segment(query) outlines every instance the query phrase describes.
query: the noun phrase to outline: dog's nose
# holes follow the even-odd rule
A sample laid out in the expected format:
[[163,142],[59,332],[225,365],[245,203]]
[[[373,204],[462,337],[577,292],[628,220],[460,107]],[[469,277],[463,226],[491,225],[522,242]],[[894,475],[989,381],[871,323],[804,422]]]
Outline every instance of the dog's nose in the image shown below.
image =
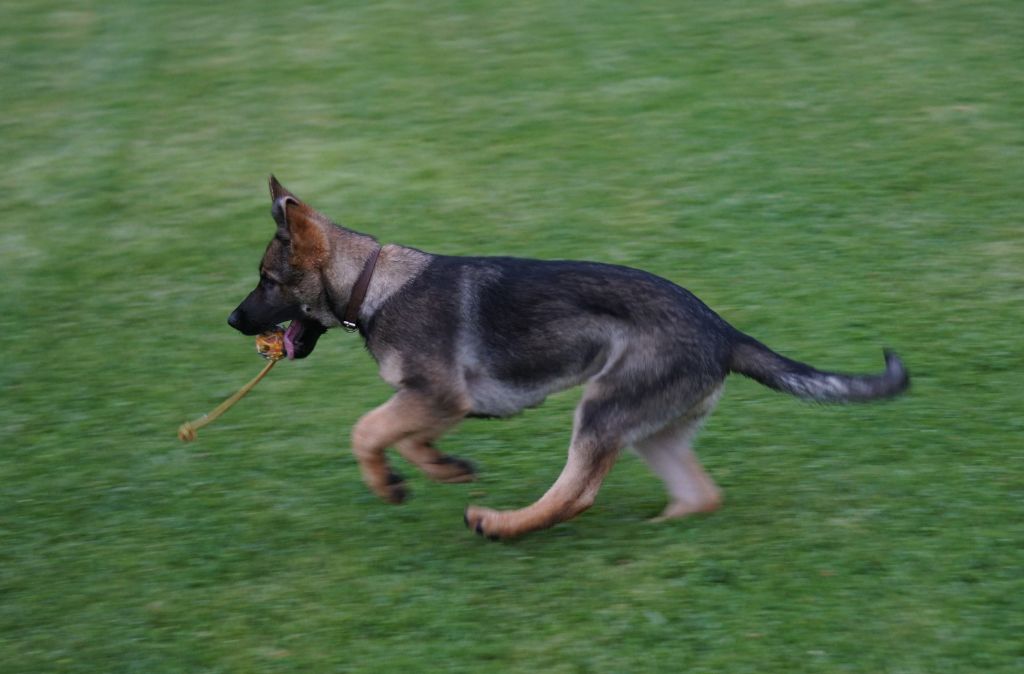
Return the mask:
[[229,316],[227,321],[230,326],[238,331],[242,331],[243,315],[240,308],[236,308]]

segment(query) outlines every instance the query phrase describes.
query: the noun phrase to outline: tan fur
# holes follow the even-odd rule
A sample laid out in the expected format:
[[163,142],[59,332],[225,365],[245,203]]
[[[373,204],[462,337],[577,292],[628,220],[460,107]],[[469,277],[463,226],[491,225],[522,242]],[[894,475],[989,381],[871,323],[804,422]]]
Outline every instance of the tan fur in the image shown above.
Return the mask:
[[720,507],[722,500],[721,491],[702,467],[693,450],[686,444],[675,444],[674,439],[669,437],[661,441],[666,444],[648,444],[641,454],[657,474],[665,481],[671,500],[655,521],[683,517],[693,514],[713,512]]
[[585,431],[583,421],[583,409],[599,395],[599,385],[593,381],[585,387],[583,396],[574,414],[574,427],[566,464],[556,481],[541,498],[529,506],[516,510],[495,510],[471,505],[466,509],[465,518],[468,527],[492,539],[516,537],[532,531],[549,527],[572,518],[591,507],[603,481],[617,459],[622,446],[620,441],[610,437],[597,437]]
[[[355,283],[365,262],[377,245],[372,237],[355,233],[331,226],[328,230],[328,243],[329,249],[328,258],[320,271],[324,283],[336,297],[347,299],[352,287]],[[371,288],[378,279],[374,278],[371,281]],[[374,277],[378,276],[376,271]]]
[[300,203],[287,205],[287,219],[291,244],[291,257],[290,262],[293,267],[304,270],[319,270],[327,260],[328,248],[328,242],[325,229],[318,221],[318,214],[314,210]]
[[576,516],[591,506],[604,479],[617,458],[617,452],[602,451],[586,442],[574,441],[570,448],[567,462],[558,478],[552,486],[538,501],[522,509],[501,511],[475,506],[468,506],[465,515],[467,526],[493,539],[516,537],[531,531],[549,527]]
[[453,409],[440,409],[435,401],[408,390],[398,392],[387,402],[363,416],[352,431],[352,450],[358,461],[364,481],[380,497],[391,502],[401,502],[405,497],[406,493],[401,481],[389,468],[385,454],[386,448],[396,445],[404,448],[413,462],[421,466],[440,459],[443,455],[424,452],[425,446],[461,420],[469,410],[469,405]]
[[436,437],[411,437],[395,443],[395,449],[407,460],[415,465],[429,478],[438,482],[447,483],[458,483],[472,481],[475,477],[471,465],[467,462],[449,456],[436,449],[431,443]]
[[361,315],[372,315],[383,302],[424,269],[430,260],[430,256],[418,250],[392,244],[383,246],[363,304]]
[[713,512],[720,507],[722,500],[721,491],[702,467],[692,447],[692,441],[703,422],[713,410],[721,394],[720,387],[691,408],[686,415],[650,436],[636,443],[636,451],[665,483],[670,499],[668,504],[657,520],[683,517],[693,514]]

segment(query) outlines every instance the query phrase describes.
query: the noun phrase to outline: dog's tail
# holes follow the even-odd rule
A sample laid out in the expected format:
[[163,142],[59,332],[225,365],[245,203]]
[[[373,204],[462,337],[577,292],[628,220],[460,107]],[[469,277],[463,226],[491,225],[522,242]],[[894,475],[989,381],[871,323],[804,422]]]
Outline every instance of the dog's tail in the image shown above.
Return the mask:
[[826,403],[861,402],[897,396],[908,389],[910,382],[909,373],[898,356],[890,350],[885,350],[886,369],[883,373],[872,375],[853,375],[820,371],[809,365],[781,356],[751,337],[739,332],[733,344],[729,366],[730,370],[747,376],[770,388],[805,399]]

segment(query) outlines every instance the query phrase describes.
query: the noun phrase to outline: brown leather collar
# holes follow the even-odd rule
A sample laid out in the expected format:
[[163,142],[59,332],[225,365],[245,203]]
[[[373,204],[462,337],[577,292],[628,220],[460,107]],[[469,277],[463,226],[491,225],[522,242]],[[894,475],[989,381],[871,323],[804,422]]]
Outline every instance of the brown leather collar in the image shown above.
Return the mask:
[[380,245],[376,245],[373,251],[367,259],[357,280],[354,285],[342,319],[342,327],[347,331],[352,332],[358,329],[357,319],[379,256],[382,249]]

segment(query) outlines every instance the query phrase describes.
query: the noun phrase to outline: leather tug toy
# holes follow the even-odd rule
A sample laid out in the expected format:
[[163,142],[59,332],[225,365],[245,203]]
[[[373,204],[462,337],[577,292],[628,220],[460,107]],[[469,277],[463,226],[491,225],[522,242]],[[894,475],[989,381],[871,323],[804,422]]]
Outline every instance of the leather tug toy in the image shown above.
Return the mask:
[[251,391],[259,382],[285,354],[284,341],[284,330],[280,328],[275,329],[258,335],[256,339],[256,349],[259,354],[268,361],[261,371],[250,381],[210,412],[197,419],[183,423],[178,430],[178,438],[184,442],[195,441],[199,429],[213,422]]

